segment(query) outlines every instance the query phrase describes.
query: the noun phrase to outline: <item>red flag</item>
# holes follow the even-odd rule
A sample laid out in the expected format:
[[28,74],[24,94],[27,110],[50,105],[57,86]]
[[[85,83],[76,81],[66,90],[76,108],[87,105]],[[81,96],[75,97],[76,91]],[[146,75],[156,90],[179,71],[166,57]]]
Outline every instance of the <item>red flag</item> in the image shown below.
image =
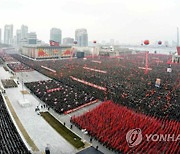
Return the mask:
[[50,46],[59,46],[59,42],[58,42],[51,40],[50,41]]
[[177,47],[177,52],[179,56],[180,54],[180,47]]

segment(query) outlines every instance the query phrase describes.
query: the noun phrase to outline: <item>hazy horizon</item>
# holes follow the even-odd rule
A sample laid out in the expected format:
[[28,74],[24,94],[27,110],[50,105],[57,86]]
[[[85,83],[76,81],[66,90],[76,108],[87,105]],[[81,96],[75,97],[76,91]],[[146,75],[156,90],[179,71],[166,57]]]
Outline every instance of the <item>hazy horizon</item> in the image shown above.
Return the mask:
[[176,41],[176,29],[180,24],[180,20],[177,20],[177,16],[180,12],[179,8],[180,2],[176,0],[158,0],[160,1],[153,0],[149,1],[143,0],[128,0],[124,1],[120,0],[97,0],[99,1],[91,0],[85,0],[87,1],[79,0],[75,1],[71,0],[67,0],[63,1],[59,0],[37,0],[39,1],[31,0],[0,0],[0,19],[1,17],[0,27],[2,30],[2,38],[3,40],[4,26],[6,24],[14,24],[14,35],[16,34],[16,30],[20,28],[22,24],[27,25],[29,29],[29,32],[36,32],[39,39],[48,43],[51,28],[54,27],[62,29],[62,38],[67,37],[74,37],[75,29],[82,28],[86,28],[89,36],[89,41],[97,40],[99,42],[105,40],[106,42],[112,39],[120,43],[139,44],[142,40],[149,39],[152,43],[159,40],[172,42],[172,40]]

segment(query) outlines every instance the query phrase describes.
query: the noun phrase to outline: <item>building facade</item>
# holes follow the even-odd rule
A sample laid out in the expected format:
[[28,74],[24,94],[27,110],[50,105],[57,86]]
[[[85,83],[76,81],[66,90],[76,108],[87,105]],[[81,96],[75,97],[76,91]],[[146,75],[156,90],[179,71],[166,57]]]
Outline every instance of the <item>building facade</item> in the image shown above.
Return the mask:
[[75,32],[75,40],[77,41],[77,45],[80,46],[84,47],[88,46],[88,34],[86,29],[77,29]]
[[21,28],[21,39],[26,39],[28,36],[28,26],[22,25]]
[[56,28],[52,28],[50,31],[50,40],[52,40],[56,42],[60,42],[58,43],[61,44],[62,37],[62,33],[61,29]]
[[34,32],[30,32],[29,34],[28,32],[27,44],[31,44],[29,45],[33,44],[37,44],[37,34]]
[[10,25],[5,25],[4,30],[4,43],[7,44],[12,44],[13,42],[13,25],[12,24]]
[[16,31],[16,44],[19,45],[21,41],[21,31],[22,30],[18,29]]
[[66,51],[71,51],[72,46],[63,46],[65,45],[57,46],[46,46],[30,45],[26,45],[22,47],[21,54],[34,59],[47,59],[60,58],[64,56],[64,53],[68,52]]
[[74,43],[74,39],[69,37],[67,37],[63,39],[63,44],[66,45],[72,45]]

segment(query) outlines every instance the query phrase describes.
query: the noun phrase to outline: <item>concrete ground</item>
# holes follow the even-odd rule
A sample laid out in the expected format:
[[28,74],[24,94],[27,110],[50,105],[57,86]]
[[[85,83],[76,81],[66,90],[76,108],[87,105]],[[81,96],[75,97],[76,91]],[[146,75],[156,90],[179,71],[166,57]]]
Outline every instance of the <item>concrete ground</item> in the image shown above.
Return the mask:
[[[99,102],[95,104],[93,104],[91,105],[83,108],[79,110],[78,110],[75,112],[65,115],[59,115],[59,114],[55,112],[51,108],[49,112],[61,122],[64,123],[65,121],[66,127],[70,129],[71,125],[70,120],[71,117],[75,115],[76,116],[78,116],[84,113],[89,111],[90,110],[91,110],[102,103],[103,102]],[[98,140],[93,140],[91,144],[90,141],[90,136],[87,135],[82,132],[82,130],[80,130],[76,127],[73,125],[72,131],[82,138],[82,140],[86,141],[87,142],[91,145],[96,148],[96,146],[98,146],[98,150],[104,153],[105,154],[115,154],[115,152],[113,152],[108,149],[97,141]]]
[[[53,129],[42,117],[35,112],[36,105],[37,106],[38,106],[40,102],[37,98],[30,94],[24,95],[24,97],[23,96],[21,92],[22,88],[21,81],[20,84],[17,88],[12,88],[6,89],[6,94],[8,97],[18,117],[29,135],[36,145],[40,151],[44,151],[44,150],[48,143],[52,154],[72,154],[76,152],[73,146],[70,144]],[[0,79],[10,78],[11,74],[7,72],[1,67],[0,68]],[[24,98],[26,99],[31,103],[31,106],[27,107],[22,107],[18,104],[18,100],[23,100]]]
[[[40,151],[44,151],[45,147],[49,145],[51,150],[51,154],[73,154],[77,152],[79,151],[76,149],[71,145],[52,128],[42,117],[35,112],[35,108],[40,105],[44,103],[35,96],[31,94],[29,94],[24,95],[19,91],[24,90],[28,90],[24,85],[23,87],[22,83],[28,82],[44,80],[48,80],[49,78],[41,74],[36,71],[31,71],[33,72],[29,72],[17,73],[14,77],[15,81],[19,80],[19,84],[18,88],[12,88],[6,89],[7,96],[8,96],[11,103],[18,117],[29,135],[36,145]],[[70,129],[70,118],[74,115],[78,116],[92,109],[98,105],[102,103],[103,102],[99,102],[83,108],[67,115],[60,115],[55,112],[51,109],[49,111],[52,115],[62,123],[66,122],[66,127]],[[109,150],[98,142],[98,141],[93,140],[92,144],[89,144],[95,147],[98,146],[100,151],[106,154],[113,154],[115,153]],[[84,141],[88,142],[90,141],[90,137],[74,126],[73,125],[72,131],[82,138]],[[1,65],[0,67],[0,79],[4,79],[9,78],[13,75],[5,71]],[[18,100],[22,100],[24,99],[28,99],[31,104],[31,106],[27,107],[23,107],[19,105]],[[46,109],[41,109],[41,111],[46,111]],[[23,78],[23,82],[22,82],[22,78]],[[0,82],[0,86],[2,85]]]
[[40,72],[35,71],[32,71],[28,72],[20,72],[16,73],[16,78],[22,79],[23,77],[23,81],[24,83],[27,82],[32,82],[44,80],[49,80],[51,79],[47,77],[42,74],[38,73]]

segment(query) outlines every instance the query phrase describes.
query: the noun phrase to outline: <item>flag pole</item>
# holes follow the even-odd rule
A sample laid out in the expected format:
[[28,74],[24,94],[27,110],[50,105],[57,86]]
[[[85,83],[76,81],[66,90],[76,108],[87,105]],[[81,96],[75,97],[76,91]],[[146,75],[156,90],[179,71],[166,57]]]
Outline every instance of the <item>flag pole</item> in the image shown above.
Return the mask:
[[146,59],[145,70],[145,74],[148,74],[148,66],[149,68],[148,63],[148,58],[149,52],[147,50],[146,55]]

